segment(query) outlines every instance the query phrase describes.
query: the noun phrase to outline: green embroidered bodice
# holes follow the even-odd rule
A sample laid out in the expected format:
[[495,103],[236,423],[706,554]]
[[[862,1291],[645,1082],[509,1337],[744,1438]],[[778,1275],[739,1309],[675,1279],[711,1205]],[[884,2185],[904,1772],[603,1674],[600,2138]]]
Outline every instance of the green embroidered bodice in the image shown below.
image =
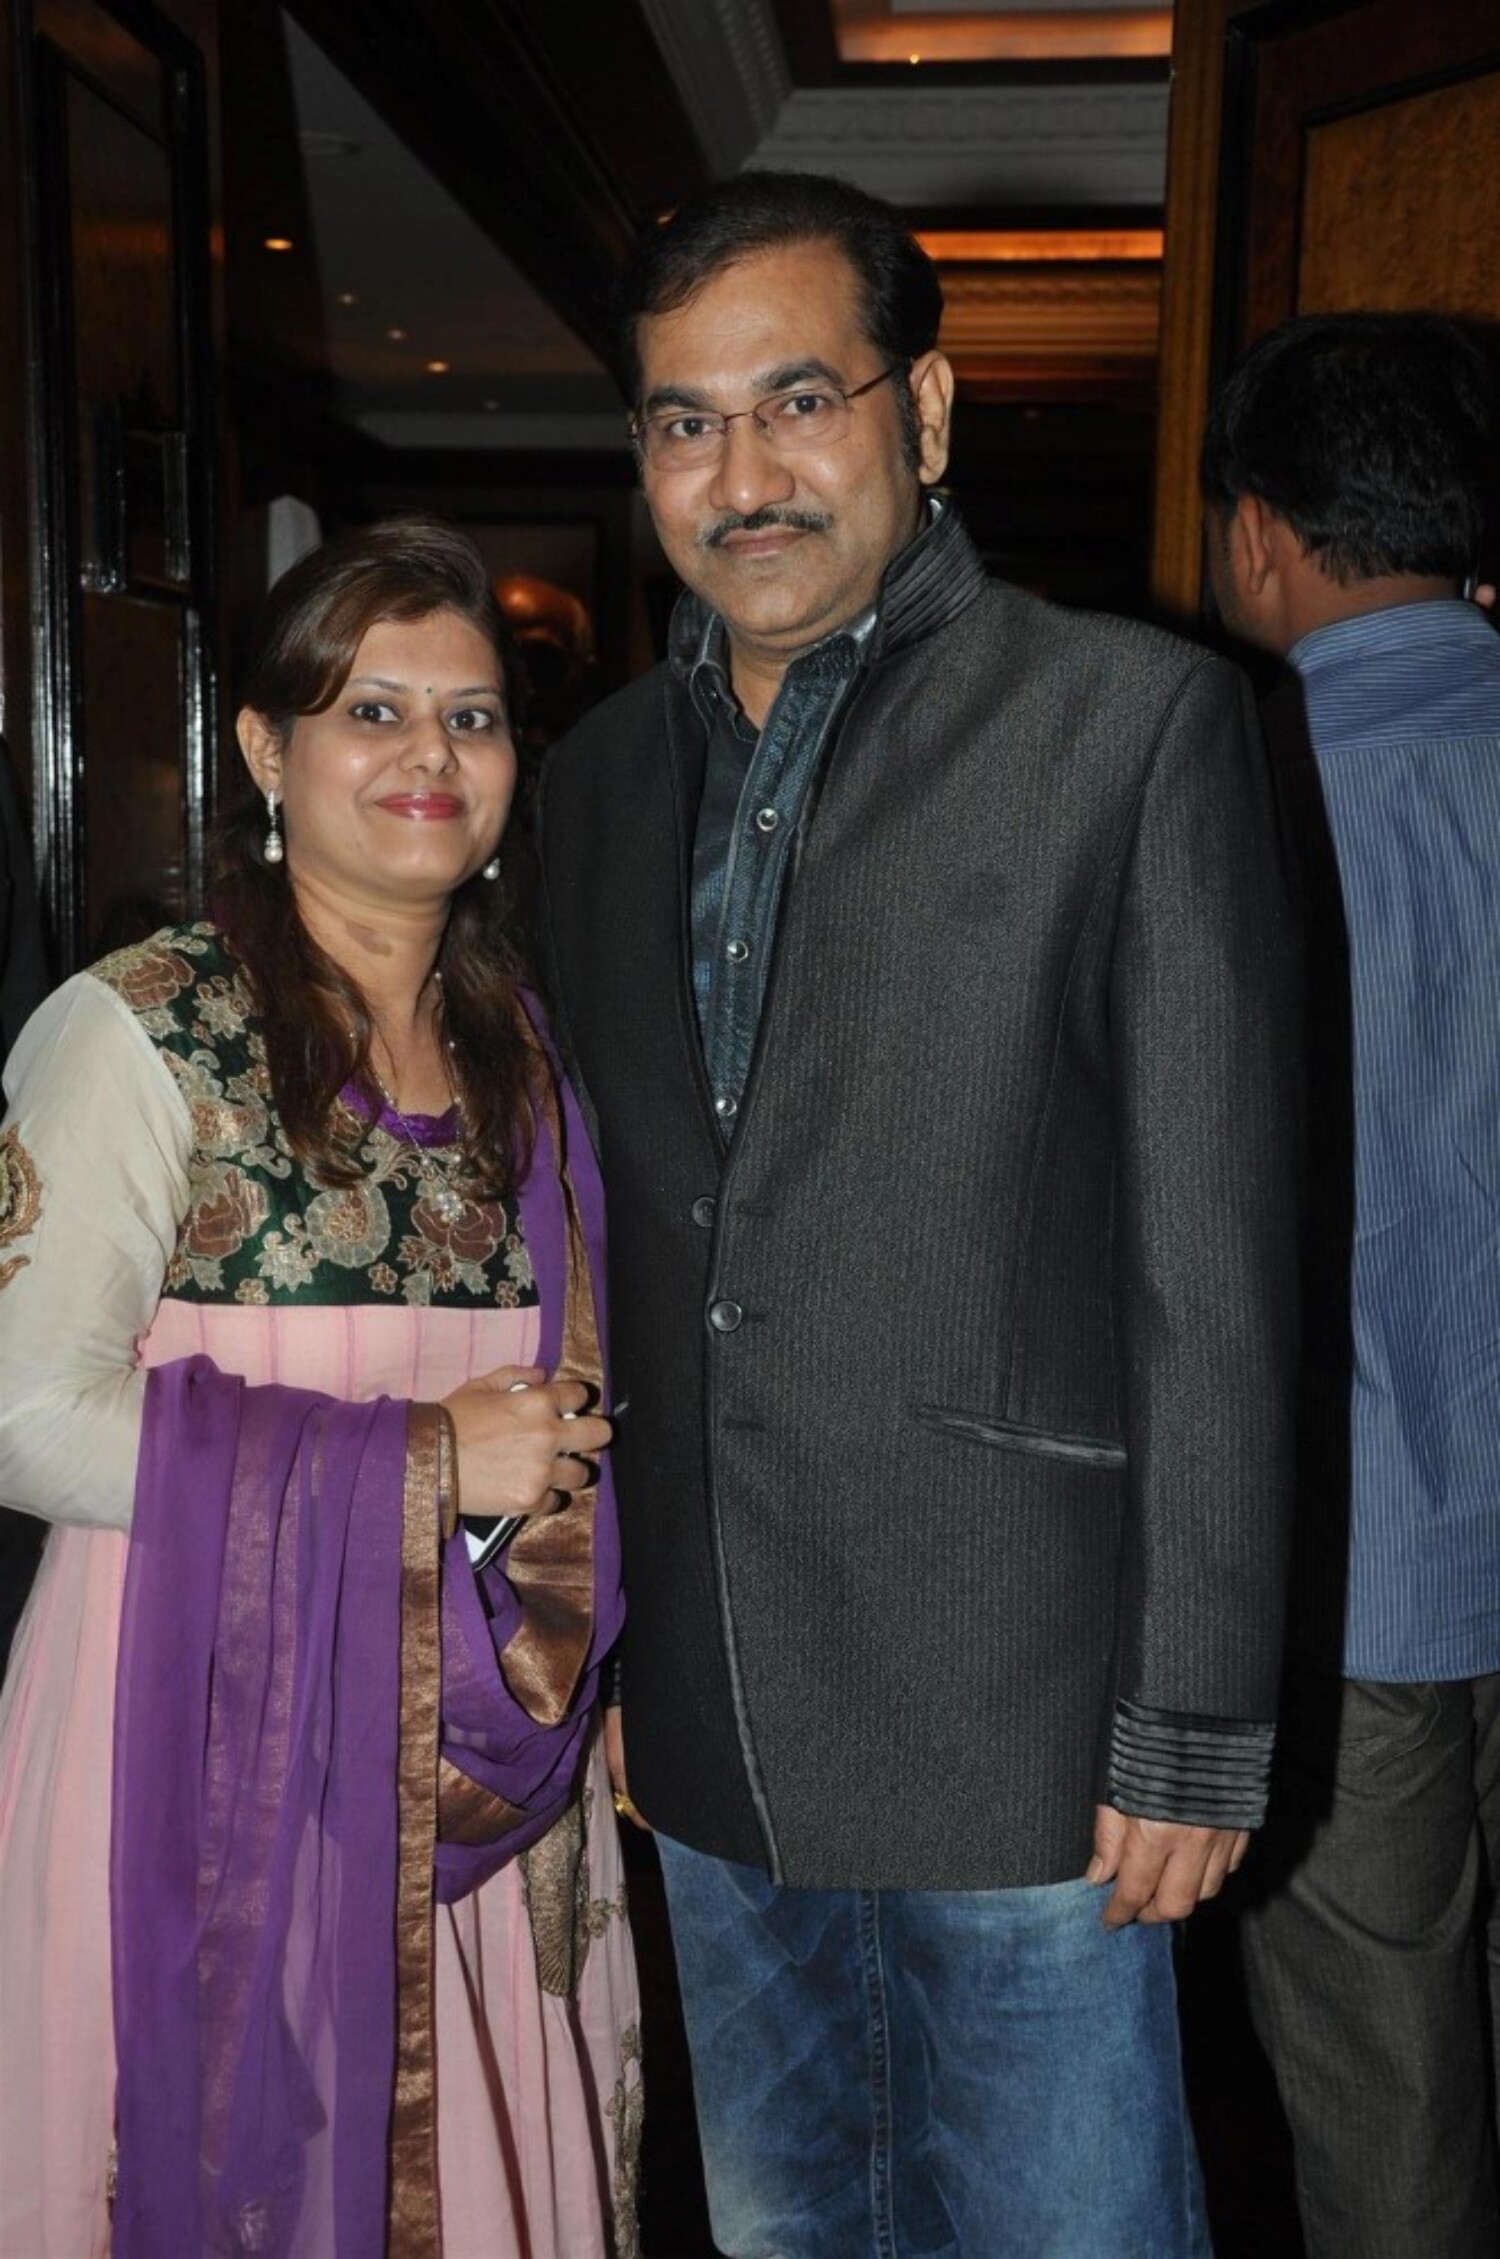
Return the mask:
[[[345,1109],[363,1178],[352,1187],[322,1187],[292,1152],[276,1113],[253,996],[243,972],[214,925],[203,923],[166,930],[100,961],[91,971],[129,1007],[170,1070],[189,1110],[193,1129],[189,1201],[163,1287],[168,1296],[188,1301],[305,1306],[396,1301],[437,1308],[524,1307],[538,1299],[515,1204],[467,1196],[451,1217],[430,1195],[437,1173],[405,1140]],[[454,1149],[428,1148],[441,1163]]]

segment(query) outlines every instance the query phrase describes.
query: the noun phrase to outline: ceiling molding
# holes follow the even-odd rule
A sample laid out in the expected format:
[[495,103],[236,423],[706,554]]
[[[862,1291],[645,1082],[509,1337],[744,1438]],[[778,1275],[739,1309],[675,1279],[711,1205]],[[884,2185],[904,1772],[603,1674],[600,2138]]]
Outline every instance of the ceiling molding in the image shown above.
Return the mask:
[[608,299],[615,273],[635,234],[635,215],[596,141],[571,106],[566,88],[538,54],[518,0],[497,0],[480,10],[457,0],[364,0],[357,10],[340,0],[287,0],[288,11],[406,145],[596,352],[609,351]]
[[755,163],[778,169],[840,173],[895,204],[932,210],[956,206],[1156,207],[1163,196],[1167,87],[1163,85],[1011,85],[976,88],[797,89],[785,104],[772,130],[755,151]]
[[719,179],[736,172],[769,133],[792,90],[792,80],[770,0],[639,0],[640,9],[656,42],[711,173]]
[[944,272],[945,309],[939,340],[963,384],[984,389],[1004,387],[1062,392],[1090,389],[1105,393],[1117,389],[1122,379],[1150,384],[1159,336],[1161,277],[1159,266],[992,267]]

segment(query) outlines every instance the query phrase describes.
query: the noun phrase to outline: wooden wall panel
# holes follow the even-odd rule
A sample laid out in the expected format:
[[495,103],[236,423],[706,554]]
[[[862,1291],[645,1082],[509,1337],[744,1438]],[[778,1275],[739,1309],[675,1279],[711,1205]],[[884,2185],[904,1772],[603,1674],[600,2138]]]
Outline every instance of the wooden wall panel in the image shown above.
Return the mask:
[[1500,322],[1500,262],[1495,241],[1493,166],[1475,158],[1483,150],[1500,160],[1500,74],[1489,74],[1312,126],[1307,133],[1297,303],[1301,313],[1357,308],[1438,310],[1488,322]]

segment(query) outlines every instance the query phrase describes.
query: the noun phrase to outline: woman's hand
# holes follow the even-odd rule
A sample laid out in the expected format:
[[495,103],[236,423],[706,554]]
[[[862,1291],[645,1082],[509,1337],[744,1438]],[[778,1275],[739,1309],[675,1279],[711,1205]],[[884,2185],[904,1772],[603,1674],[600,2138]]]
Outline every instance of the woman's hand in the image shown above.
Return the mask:
[[542,1512],[554,1502],[554,1493],[580,1491],[593,1480],[593,1468],[586,1463],[609,1445],[610,1421],[585,1411],[589,1393],[582,1383],[565,1379],[548,1380],[542,1368],[505,1366],[469,1381],[442,1401],[453,1420],[457,1445],[459,1506],[463,1514],[483,1518]]

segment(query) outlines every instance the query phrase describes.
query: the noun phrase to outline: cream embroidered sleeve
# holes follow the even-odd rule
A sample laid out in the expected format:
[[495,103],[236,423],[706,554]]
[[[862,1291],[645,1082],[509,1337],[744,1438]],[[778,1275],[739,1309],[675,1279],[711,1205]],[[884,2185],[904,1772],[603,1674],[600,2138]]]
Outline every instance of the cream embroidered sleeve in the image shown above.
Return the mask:
[[0,1136],[0,1502],[51,1521],[129,1527],[146,1378],[136,1362],[137,1343],[151,1325],[188,1197],[189,1115],[168,1068],[130,1010],[104,985],[85,973],[67,982],[28,1022],[6,1067],[8,1108]]

